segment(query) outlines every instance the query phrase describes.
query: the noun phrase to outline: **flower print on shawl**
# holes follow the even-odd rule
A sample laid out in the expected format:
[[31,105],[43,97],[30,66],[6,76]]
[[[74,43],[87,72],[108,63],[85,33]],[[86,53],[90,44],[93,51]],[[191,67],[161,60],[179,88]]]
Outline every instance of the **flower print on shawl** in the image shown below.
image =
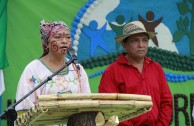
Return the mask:
[[32,76],[29,80],[29,82],[34,84],[38,84],[42,83],[42,79],[39,78],[34,76],[33,74]]
[[59,90],[59,91],[63,91],[67,89],[68,87],[69,82],[66,78],[66,77],[58,75],[57,75],[54,81],[55,81],[56,84]]
[[29,80],[30,83],[32,83],[36,84],[37,82],[37,80],[34,76],[34,74]]
[[[59,74],[53,77],[52,80],[49,81],[42,86],[41,86],[40,90],[40,94],[47,94],[60,93],[60,94],[76,92],[74,91],[79,90],[78,92],[80,92],[80,86],[79,79],[76,73],[75,72],[71,72],[66,75],[67,74]],[[35,86],[39,85],[40,84],[45,80],[46,80],[49,75],[44,75],[44,77],[40,76],[40,77],[35,75],[31,75],[31,78],[28,79],[30,83],[28,84],[31,84]]]

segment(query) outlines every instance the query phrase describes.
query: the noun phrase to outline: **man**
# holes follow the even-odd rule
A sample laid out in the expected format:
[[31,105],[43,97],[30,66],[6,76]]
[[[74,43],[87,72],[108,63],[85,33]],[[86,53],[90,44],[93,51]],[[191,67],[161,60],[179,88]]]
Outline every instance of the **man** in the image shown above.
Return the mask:
[[161,66],[156,62],[146,57],[146,55],[148,48],[148,43],[149,39],[151,39],[156,36],[156,33],[146,31],[144,26],[140,21],[136,21],[128,23],[124,26],[123,31],[123,35],[115,38],[117,42],[121,42],[122,45],[126,52],[121,54],[118,59],[107,68],[102,76],[101,81],[99,87],[99,93],[125,93],[130,94],[151,95],[153,104],[152,110],[144,114],[130,120],[120,123],[119,126],[168,126],[170,122],[172,114],[172,96],[169,87],[165,78],[164,72]]

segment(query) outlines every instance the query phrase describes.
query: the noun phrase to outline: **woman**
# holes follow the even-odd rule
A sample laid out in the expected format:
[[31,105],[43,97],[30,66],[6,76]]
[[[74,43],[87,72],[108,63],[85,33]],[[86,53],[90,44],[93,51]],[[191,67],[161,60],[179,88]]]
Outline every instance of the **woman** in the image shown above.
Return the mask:
[[[68,60],[69,59],[65,58],[67,51],[70,46],[72,42],[70,32],[68,26],[64,22],[58,21],[50,22],[46,23],[43,19],[40,23],[40,31],[42,43],[43,51],[43,55],[39,58],[34,60],[27,65],[23,72],[19,81],[16,97],[17,102],[20,99],[43,81],[49,76],[51,75],[60,68],[65,65]],[[87,75],[85,71],[81,65],[79,65],[79,70],[74,64],[70,64],[69,66],[65,68],[58,74],[52,78],[52,80],[42,86],[24,100],[16,106],[16,110],[18,111],[32,108],[37,102],[37,96],[40,95],[53,94],[76,93],[90,93],[90,89]]]

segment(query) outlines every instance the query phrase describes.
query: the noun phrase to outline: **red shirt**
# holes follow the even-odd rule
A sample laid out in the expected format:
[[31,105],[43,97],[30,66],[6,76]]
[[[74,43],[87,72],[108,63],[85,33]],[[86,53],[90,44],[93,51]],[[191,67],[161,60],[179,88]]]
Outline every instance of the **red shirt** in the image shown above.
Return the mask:
[[150,95],[152,98],[153,105],[152,110],[144,114],[130,120],[120,123],[119,126],[168,126],[170,122],[173,108],[172,107],[172,96],[168,85],[165,76],[164,72],[162,68],[158,63],[153,61],[147,57],[143,58],[145,59],[143,69],[141,74],[136,67],[129,63],[129,62],[125,56],[127,54],[123,53],[119,57],[115,62],[108,66],[108,67],[103,74],[101,80],[99,87],[99,93],[124,93],[131,94]]

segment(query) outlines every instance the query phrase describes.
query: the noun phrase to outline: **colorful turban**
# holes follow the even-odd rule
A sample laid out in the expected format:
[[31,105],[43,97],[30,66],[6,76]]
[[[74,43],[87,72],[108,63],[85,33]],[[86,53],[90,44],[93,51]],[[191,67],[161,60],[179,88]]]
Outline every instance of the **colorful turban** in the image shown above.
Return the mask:
[[47,46],[49,42],[48,43],[49,38],[53,36],[59,31],[60,31],[60,30],[65,28],[65,29],[69,30],[68,26],[63,22],[61,21],[47,22],[46,24],[44,20],[41,20],[40,25],[40,32],[42,43],[43,51],[43,55],[47,53],[48,53],[47,50]]

